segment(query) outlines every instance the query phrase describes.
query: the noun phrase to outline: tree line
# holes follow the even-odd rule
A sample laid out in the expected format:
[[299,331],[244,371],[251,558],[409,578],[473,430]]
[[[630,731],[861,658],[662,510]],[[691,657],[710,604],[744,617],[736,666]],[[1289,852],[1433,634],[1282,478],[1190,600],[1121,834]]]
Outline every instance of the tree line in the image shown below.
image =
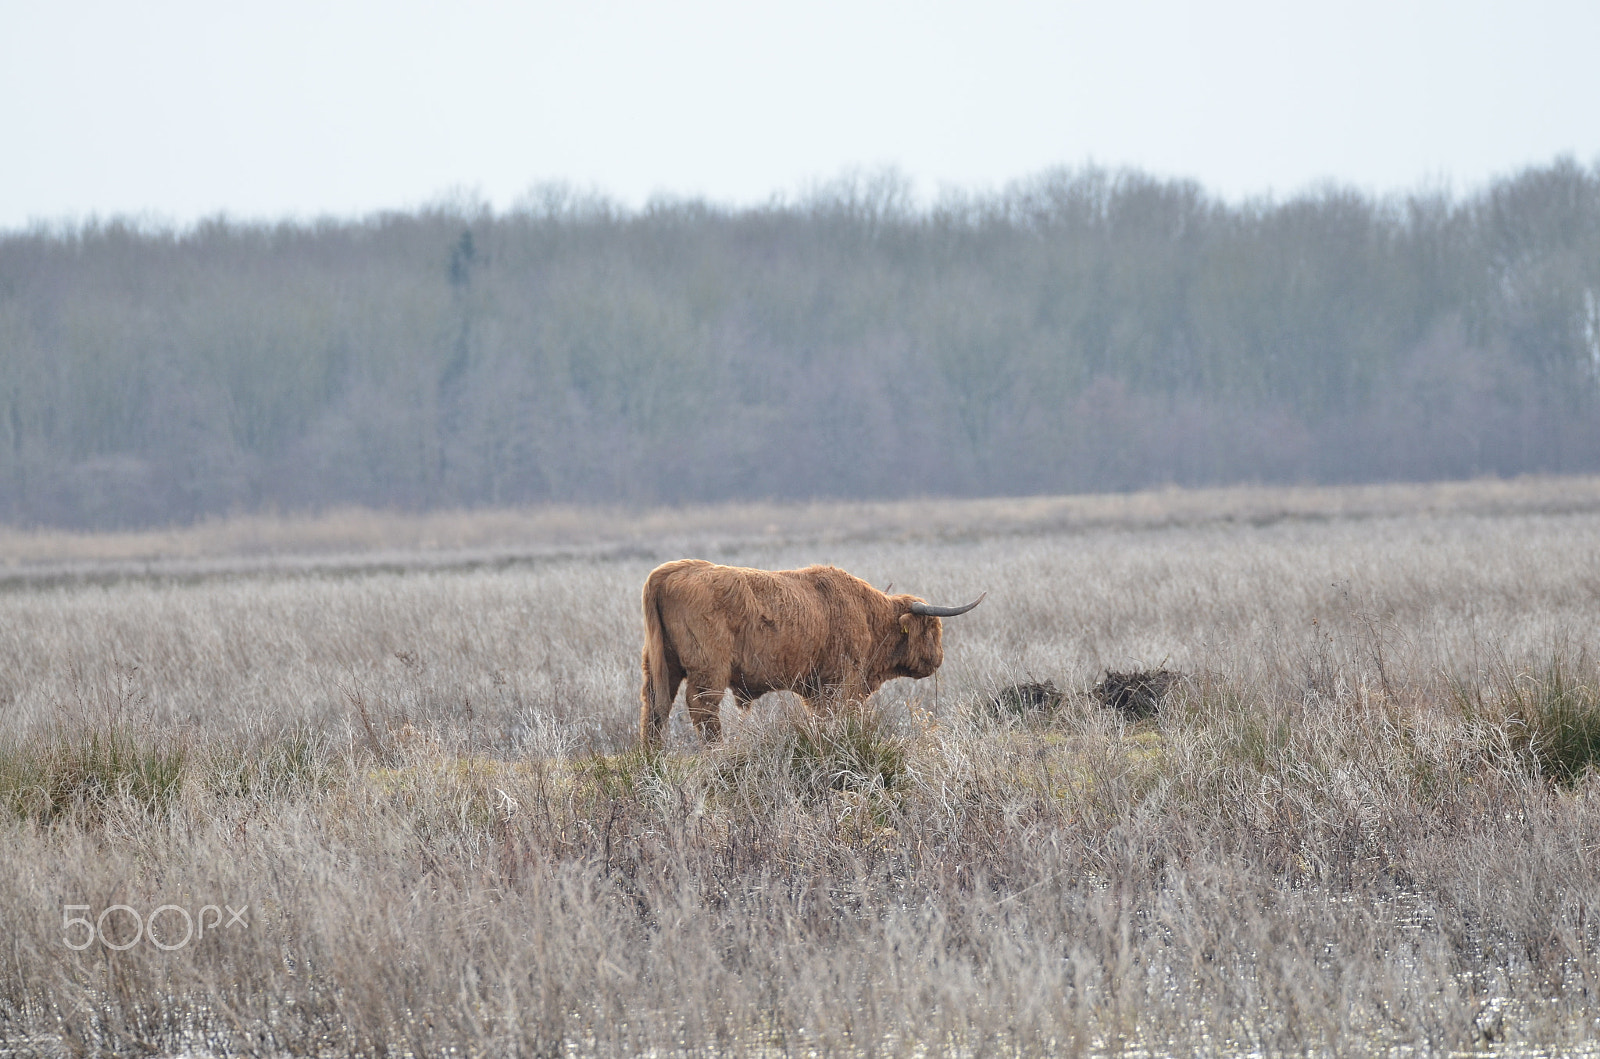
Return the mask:
[[842,179],[801,198],[746,209],[667,199],[635,210],[553,185],[505,213],[468,203],[314,223],[251,224],[218,219],[179,229],[111,219],[0,233],[0,519],[12,524],[117,527],[172,523],[243,510],[299,511],[348,504],[414,509],[568,501],[652,504],[725,499],[1020,494],[1238,482],[1334,482],[1600,470],[1600,168],[1560,158],[1459,196],[1441,190],[1381,197],[1331,185],[1281,201],[1224,202],[1194,182],[1092,168],[1053,170],[990,194],[949,194],[923,207],[893,173]]

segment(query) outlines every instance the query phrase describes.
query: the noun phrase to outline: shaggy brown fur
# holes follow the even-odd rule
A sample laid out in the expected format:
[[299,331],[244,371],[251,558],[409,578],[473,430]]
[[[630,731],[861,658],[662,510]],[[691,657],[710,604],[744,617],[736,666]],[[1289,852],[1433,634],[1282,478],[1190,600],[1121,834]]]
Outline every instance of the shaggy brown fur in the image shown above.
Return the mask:
[[911,612],[915,596],[885,594],[861,579],[828,565],[781,572],[722,566],[690,558],[663,564],[650,573],[643,590],[644,642],[641,737],[646,747],[659,745],[680,684],[687,682],[686,702],[694,724],[709,743],[720,738],[719,706],[725,689],[731,689],[741,709],[772,690],[794,691],[814,710],[828,711],[843,703],[860,702],[894,677],[923,678],[933,673],[943,661],[941,618]]

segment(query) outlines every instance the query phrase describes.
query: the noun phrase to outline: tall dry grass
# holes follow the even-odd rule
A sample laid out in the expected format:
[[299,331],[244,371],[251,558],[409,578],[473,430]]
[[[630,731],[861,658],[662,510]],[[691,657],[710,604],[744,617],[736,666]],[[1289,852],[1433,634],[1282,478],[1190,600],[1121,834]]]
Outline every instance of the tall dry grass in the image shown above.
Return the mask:
[[[1476,1046],[1576,1048],[1596,1033],[1596,780],[1600,746],[1600,515],[1546,507],[1350,518],[1226,519],[1016,534],[975,523],[934,536],[872,533],[725,540],[711,559],[772,567],[831,560],[877,583],[941,599],[990,598],[947,628],[947,662],[937,680],[891,684],[863,714],[807,719],[776,695],[729,725],[726,745],[702,751],[680,719],[664,757],[636,753],[638,585],[660,554],[555,559],[502,567],[49,582],[0,593],[0,909],[13,943],[0,971],[0,1037],[10,1049],[143,1053],[791,1054],[1443,1053]],[[81,953],[63,919],[117,906],[247,907],[246,920],[169,951],[131,938],[132,919],[117,911]],[[1155,720],[1128,724],[1084,693],[1103,669],[1164,666],[1188,673]],[[1069,690],[1055,710],[996,718],[981,707],[1001,686],[1033,678]]]
[[649,509],[568,505],[413,513],[346,508],[305,515],[241,515],[164,529],[110,532],[0,527],[0,584],[152,574],[200,576],[245,569],[260,572],[371,568],[381,566],[495,565],[536,559],[677,546],[723,547],[754,539],[770,544],[891,538],[904,541],[955,536],[1078,532],[1097,529],[1152,528],[1217,522],[1262,525],[1285,519],[1351,519],[1413,515],[1561,514],[1600,511],[1600,476],[1525,476],[1512,479],[1294,487],[1167,488],[1125,493],[978,499],[922,499],[886,501],[746,502]]

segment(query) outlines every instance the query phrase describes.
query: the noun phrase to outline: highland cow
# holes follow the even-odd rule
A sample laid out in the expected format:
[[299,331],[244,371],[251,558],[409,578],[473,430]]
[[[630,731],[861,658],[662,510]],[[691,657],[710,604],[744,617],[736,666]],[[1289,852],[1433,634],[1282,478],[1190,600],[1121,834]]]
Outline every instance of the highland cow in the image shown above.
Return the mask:
[[680,685],[687,682],[685,698],[691,719],[707,743],[720,739],[720,702],[729,688],[739,706],[747,710],[754,700],[772,691],[794,691],[813,711],[830,711],[840,705],[861,702],[894,677],[922,678],[931,675],[943,661],[941,618],[968,612],[985,597],[961,607],[935,607],[911,595],[889,595],[836,567],[816,566],[787,571],[765,571],[687,559],[662,564],[648,576],[642,594],[644,629],[641,740],[648,747],[659,746]]

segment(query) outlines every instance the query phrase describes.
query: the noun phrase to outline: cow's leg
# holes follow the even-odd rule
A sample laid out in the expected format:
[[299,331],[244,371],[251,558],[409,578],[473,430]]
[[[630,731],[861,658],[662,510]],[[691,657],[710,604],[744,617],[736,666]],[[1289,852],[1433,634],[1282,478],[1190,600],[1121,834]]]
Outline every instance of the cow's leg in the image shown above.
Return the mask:
[[666,692],[664,697],[655,693],[648,657],[643,664],[643,686],[641,692],[641,741],[648,748],[655,748],[662,745],[668,720],[679,687],[685,679],[685,670],[670,656],[665,660]]
[[698,680],[691,675],[686,693],[686,699],[691,719],[707,743],[716,743],[720,738],[721,733],[720,716],[720,707],[726,685],[711,686],[709,682]]

